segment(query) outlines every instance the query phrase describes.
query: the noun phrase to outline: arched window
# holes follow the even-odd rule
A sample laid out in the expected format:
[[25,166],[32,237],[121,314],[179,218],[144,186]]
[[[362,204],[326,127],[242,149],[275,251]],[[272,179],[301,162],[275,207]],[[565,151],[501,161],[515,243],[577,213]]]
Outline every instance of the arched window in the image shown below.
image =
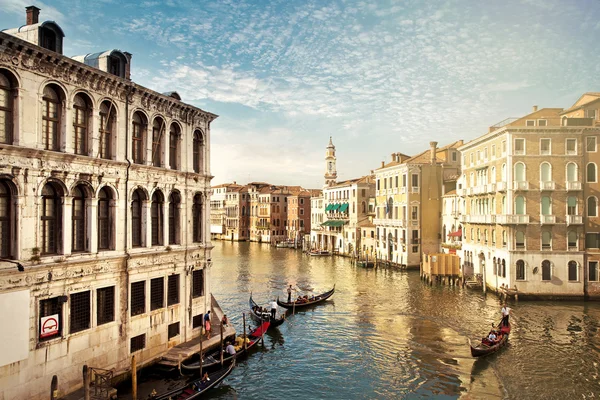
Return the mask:
[[525,213],[525,200],[523,196],[517,196],[515,200],[515,214],[520,215],[524,215]]
[[568,249],[571,250],[577,250],[578,247],[577,242],[578,239],[577,232],[573,231],[569,231],[567,235],[568,243]]
[[393,200],[390,196],[386,205],[386,218],[391,219],[393,218]]
[[146,118],[141,112],[137,112],[133,115],[132,124],[132,152],[133,162],[137,164],[143,164],[145,160],[145,147],[146,127],[147,125]]
[[498,275],[498,262],[495,256],[493,259],[493,275]]
[[192,211],[193,219],[192,223],[193,235],[193,242],[202,242],[203,238],[202,229],[202,223],[203,213],[202,209],[203,205],[202,196],[199,194],[195,194],[193,201],[193,207]]
[[496,242],[496,234],[495,229],[492,229],[491,231],[491,235],[492,245],[495,246]]
[[519,162],[515,164],[515,169],[514,167],[515,173],[515,181],[521,182],[526,180],[525,175],[525,166],[524,164]]
[[366,202],[363,201],[361,204],[361,209],[363,214],[366,213]]
[[542,236],[542,250],[550,250],[551,248],[551,242],[552,236],[550,231],[542,231],[541,238]]
[[550,215],[552,214],[551,205],[551,200],[549,196],[543,196],[541,199],[541,214],[544,215]]
[[542,182],[548,182],[552,181],[551,167],[549,163],[545,162],[541,164],[540,169],[540,177]]
[[571,281],[578,281],[578,263],[572,260],[568,262],[568,280]]
[[501,199],[502,205],[502,214],[507,214],[506,200],[506,196],[502,196],[502,201]]
[[43,102],[42,113],[42,142],[46,150],[60,151],[61,133],[61,127],[62,105],[61,101],[62,99],[58,88],[53,85],[48,85],[44,88],[42,102]]
[[157,117],[154,120],[152,128],[152,165],[156,167],[161,167],[163,164],[163,147],[162,145],[165,128],[165,124],[162,118]]
[[502,277],[506,278],[506,262],[503,258],[501,262],[502,270]]
[[518,260],[516,263],[516,280],[525,280],[525,262],[522,260]]
[[193,137],[193,171],[197,173],[201,173],[203,168],[204,141],[202,132],[199,130],[195,130]]
[[550,261],[549,260],[545,260],[543,261],[542,262],[542,280],[545,281],[550,281],[552,276],[551,265]]
[[[180,244],[180,211],[181,197],[178,192],[173,192],[169,197],[169,244]],[[246,207],[242,206],[242,216],[244,213]]]
[[5,180],[0,180],[0,258],[5,258],[9,259],[14,257],[13,250],[13,239],[14,224],[16,220],[16,215],[14,214],[13,203],[13,196],[11,188],[12,184]]
[[163,245],[163,228],[164,220],[163,215],[164,197],[162,193],[157,191],[152,195],[151,210],[151,245]]
[[597,207],[597,198],[593,196],[590,196],[587,201],[587,213],[588,217],[596,217],[598,216]]
[[86,251],[87,245],[87,234],[86,211],[86,195],[85,188],[80,185],[74,188],[72,195],[73,198],[72,203],[72,252],[82,252]]
[[84,155],[88,155],[89,116],[91,111],[91,103],[88,97],[80,93],[75,96],[73,106],[73,124],[74,130],[73,143],[73,147],[75,154]]
[[7,72],[0,70],[0,143],[12,144],[13,138],[13,95],[15,87],[13,78]]
[[112,225],[111,204],[112,196],[111,191],[105,187],[100,190],[98,197],[98,207],[97,211],[98,215],[98,224],[97,228],[98,232],[98,250],[109,250],[112,246]]
[[179,148],[181,133],[181,129],[179,125],[175,123],[172,123],[170,128],[169,143],[169,163],[170,169],[174,170],[178,170],[179,160],[179,152],[180,154]]
[[497,168],[493,167],[491,169],[490,181],[491,183],[495,183],[496,181],[496,169]]
[[577,201],[576,197],[572,196],[569,196],[567,199],[567,215],[577,215]]
[[501,171],[501,178],[503,182],[506,182],[507,178],[506,173],[506,164],[502,164]]
[[113,136],[115,131],[116,111],[113,104],[105,100],[100,106],[99,147],[99,156],[104,159],[111,159],[113,155],[112,145],[113,143]]
[[61,238],[62,228],[62,214],[61,201],[58,189],[53,183],[47,183],[42,190],[41,209],[41,254],[58,254],[62,244]]
[[504,229],[502,232],[502,243],[503,247],[506,247],[507,243],[507,239],[506,239],[507,237],[506,232]]
[[143,246],[143,242],[144,236],[142,233],[143,213],[143,202],[146,198],[142,190],[138,189],[133,192],[131,205],[132,241],[132,247],[139,247]]
[[523,231],[517,231],[515,237],[515,244],[517,249],[524,249],[525,247],[525,235]]
[[567,181],[570,182],[574,182],[578,181],[577,170],[577,164],[571,162],[567,164]]
[[588,163],[587,168],[587,182],[596,182],[597,179],[596,174],[596,165],[593,163]]

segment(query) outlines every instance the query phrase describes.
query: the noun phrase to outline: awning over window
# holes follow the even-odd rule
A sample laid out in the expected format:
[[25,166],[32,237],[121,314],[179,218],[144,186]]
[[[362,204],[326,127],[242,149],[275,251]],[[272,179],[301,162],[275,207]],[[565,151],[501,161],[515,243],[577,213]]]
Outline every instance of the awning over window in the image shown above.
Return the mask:
[[348,223],[348,221],[336,220],[328,220],[321,224],[321,226],[326,226],[337,227],[342,226]]
[[326,212],[330,211],[333,206],[333,204],[328,204],[326,208],[325,209]]
[[462,230],[459,229],[459,230],[448,234],[448,237],[462,237]]
[[347,203],[345,203],[341,205],[338,211],[339,212],[348,212],[348,208],[349,204]]
[[332,212],[336,212],[336,211],[340,206],[340,204],[334,204],[330,210]]

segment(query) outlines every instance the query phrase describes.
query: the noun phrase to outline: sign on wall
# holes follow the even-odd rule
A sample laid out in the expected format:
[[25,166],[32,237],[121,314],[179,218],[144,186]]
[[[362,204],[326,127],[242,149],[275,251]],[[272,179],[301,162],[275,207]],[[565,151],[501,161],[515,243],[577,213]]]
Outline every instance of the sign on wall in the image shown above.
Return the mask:
[[40,326],[40,338],[44,338],[50,336],[58,334],[59,325],[58,321],[59,321],[59,314],[55,314],[50,316],[45,317],[41,317]]

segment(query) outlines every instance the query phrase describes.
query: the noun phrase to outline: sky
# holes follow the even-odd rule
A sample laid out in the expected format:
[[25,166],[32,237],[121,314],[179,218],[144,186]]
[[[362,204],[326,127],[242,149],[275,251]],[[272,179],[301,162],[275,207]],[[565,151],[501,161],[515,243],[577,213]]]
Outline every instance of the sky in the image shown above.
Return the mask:
[[337,0],[294,1],[200,0],[131,1],[123,0],[62,0],[41,2],[30,0],[0,0],[0,30],[24,25],[26,5],[41,7],[40,20],[55,20],[65,32],[64,54],[70,57],[114,48],[132,53],[132,81],[159,92],[176,90],[185,102],[220,116],[211,125],[211,163],[212,183],[266,181],[275,184],[320,188],[324,185],[325,151],[330,135],[336,148],[338,181],[360,177],[390,161],[393,152],[414,155],[428,149],[430,140],[442,146],[461,139],[466,142],[486,133],[488,127],[510,117],[521,117],[531,112],[532,106],[569,108],[585,91],[600,91],[600,0],[513,0],[495,1],[449,0],[365,1]]

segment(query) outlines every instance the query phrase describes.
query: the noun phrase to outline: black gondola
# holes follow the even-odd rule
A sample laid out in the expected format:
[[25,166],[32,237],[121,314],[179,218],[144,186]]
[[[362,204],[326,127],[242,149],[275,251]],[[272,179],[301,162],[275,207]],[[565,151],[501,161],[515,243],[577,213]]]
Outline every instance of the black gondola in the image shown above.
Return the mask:
[[334,293],[335,289],[335,284],[333,289],[320,295],[310,298],[304,301],[287,302],[283,302],[277,299],[277,304],[282,307],[290,309],[294,308],[298,309],[314,305],[322,302],[326,300],[331,297]]
[[254,320],[260,322],[269,320],[270,324],[269,328],[277,327],[282,324],[285,320],[285,312],[279,319],[271,317],[270,313],[264,313],[261,315],[257,312],[258,304],[254,301],[252,297],[252,292],[249,299],[250,314]]
[[157,396],[151,397],[152,400],[187,400],[198,399],[206,392],[217,385],[230,374],[234,367],[235,363],[234,361],[230,365],[207,375],[209,379],[204,379],[204,377],[197,379],[183,387],[163,393]]
[[[268,329],[269,322],[267,321],[253,331],[249,333],[248,337],[249,343],[248,342],[245,350],[243,346],[233,355],[226,353],[223,354],[223,364],[225,365],[235,358],[238,358],[257,344],[260,339],[260,335],[254,335],[252,333],[262,329],[261,334]],[[221,350],[220,348],[203,356],[202,368],[209,370],[221,363]],[[188,363],[181,363],[181,369],[188,371],[196,371],[200,369],[200,360]]]

